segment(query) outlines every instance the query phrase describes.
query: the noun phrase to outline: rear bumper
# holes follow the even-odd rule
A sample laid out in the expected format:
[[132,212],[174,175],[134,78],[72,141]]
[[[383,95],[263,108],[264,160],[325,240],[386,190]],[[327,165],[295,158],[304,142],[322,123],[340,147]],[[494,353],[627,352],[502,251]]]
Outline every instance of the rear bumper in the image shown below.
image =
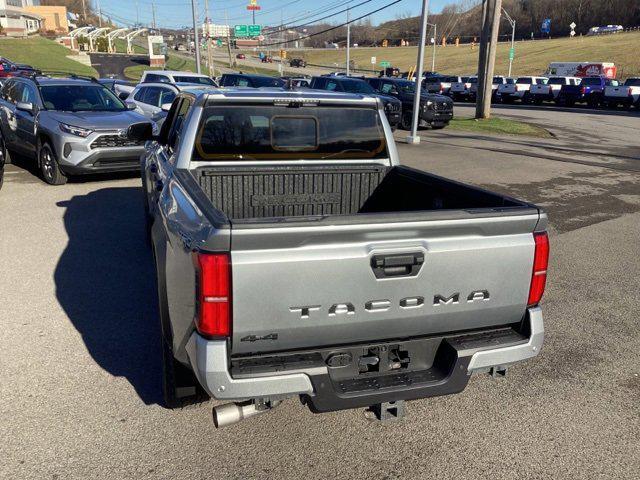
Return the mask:
[[[186,347],[191,365],[200,383],[209,394],[217,399],[238,400],[263,397],[281,398],[299,394],[312,411],[320,412],[367,406],[388,401],[417,399],[460,392],[465,388],[472,373],[503,369],[515,363],[534,357],[540,352],[544,338],[543,316],[540,307],[529,308],[519,331],[510,328],[494,329],[463,334],[371,345],[359,345],[315,352],[300,352],[239,360],[230,360],[226,340],[208,340],[193,332]],[[370,351],[406,353],[412,367],[402,370],[380,362],[381,372],[358,373],[358,356]],[[337,365],[332,362],[335,358],[342,361]]]

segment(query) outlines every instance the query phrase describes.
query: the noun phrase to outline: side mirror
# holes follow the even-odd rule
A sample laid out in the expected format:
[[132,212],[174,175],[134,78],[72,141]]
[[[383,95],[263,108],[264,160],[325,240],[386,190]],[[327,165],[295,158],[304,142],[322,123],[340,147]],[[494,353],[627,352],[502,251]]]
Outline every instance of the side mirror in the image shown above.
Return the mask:
[[26,102],[17,102],[15,107],[19,110],[27,112],[33,114],[35,113],[35,109],[34,104]]
[[125,104],[128,110],[136,110],[137,106],[136,103],[132,102],[125,102]]
[[126,132],[126,137],[131,140],[139,142],[143,142],[153,140],[155,139],[153,132],[153,127],[152,123],[144,122],[142,123],[136,123],[129,126]]
[[171,108],[172,104],[173,103],[163,103],[161,106],[162,111],[169,112]]

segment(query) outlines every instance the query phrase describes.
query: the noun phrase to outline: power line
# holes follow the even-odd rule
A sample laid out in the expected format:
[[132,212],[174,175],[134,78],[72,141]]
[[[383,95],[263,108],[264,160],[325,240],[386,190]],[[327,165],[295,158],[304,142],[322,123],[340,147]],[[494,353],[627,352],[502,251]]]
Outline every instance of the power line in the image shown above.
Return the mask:
[[[304,36],[299,37],[294,40],[298,41],[303,40],[331,31],[335,30],[350,24],[356,22],[373,14],[377,13],[403,1],[404,0],[396,0],[384,6],[353,19],[349,21],[323,30],[315,33]],[[288,41],[274,42],[275,43],[262,44],[259,46],[264,47],[286,44],[291,42],[291,40],[286,40]]]

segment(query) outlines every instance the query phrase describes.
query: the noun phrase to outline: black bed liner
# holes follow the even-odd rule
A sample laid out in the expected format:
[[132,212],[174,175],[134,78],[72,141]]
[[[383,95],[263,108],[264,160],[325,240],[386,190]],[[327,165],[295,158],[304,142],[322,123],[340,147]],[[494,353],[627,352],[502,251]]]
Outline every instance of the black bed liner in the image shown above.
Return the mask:
[[302,166],[250,167],[203,167],[192,171],[200,186],[213,205],[232,220],[256,219],[280,217],[297,217],[377,213],[512,207],[521,207],[527,205],[516,200],[403,166],[388,167],[375,165],[359,166]]

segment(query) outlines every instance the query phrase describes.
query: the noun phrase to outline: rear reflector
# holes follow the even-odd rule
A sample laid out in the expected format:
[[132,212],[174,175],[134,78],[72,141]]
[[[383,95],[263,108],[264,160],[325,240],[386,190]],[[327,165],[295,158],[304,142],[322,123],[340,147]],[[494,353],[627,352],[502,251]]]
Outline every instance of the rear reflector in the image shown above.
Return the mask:
[[197,306],[196,327],[199,333],[208,337],[228,337],[231,332],[231,286],[230,263],[228,254],[200,253],[195,253],[197,273]]
[[547,232],[534,233],[535,249],[532,276],[528,299],[528,307],[536,306],[540,301],[543,295],[545,288],[547,273],[549,250],[549,244]]

